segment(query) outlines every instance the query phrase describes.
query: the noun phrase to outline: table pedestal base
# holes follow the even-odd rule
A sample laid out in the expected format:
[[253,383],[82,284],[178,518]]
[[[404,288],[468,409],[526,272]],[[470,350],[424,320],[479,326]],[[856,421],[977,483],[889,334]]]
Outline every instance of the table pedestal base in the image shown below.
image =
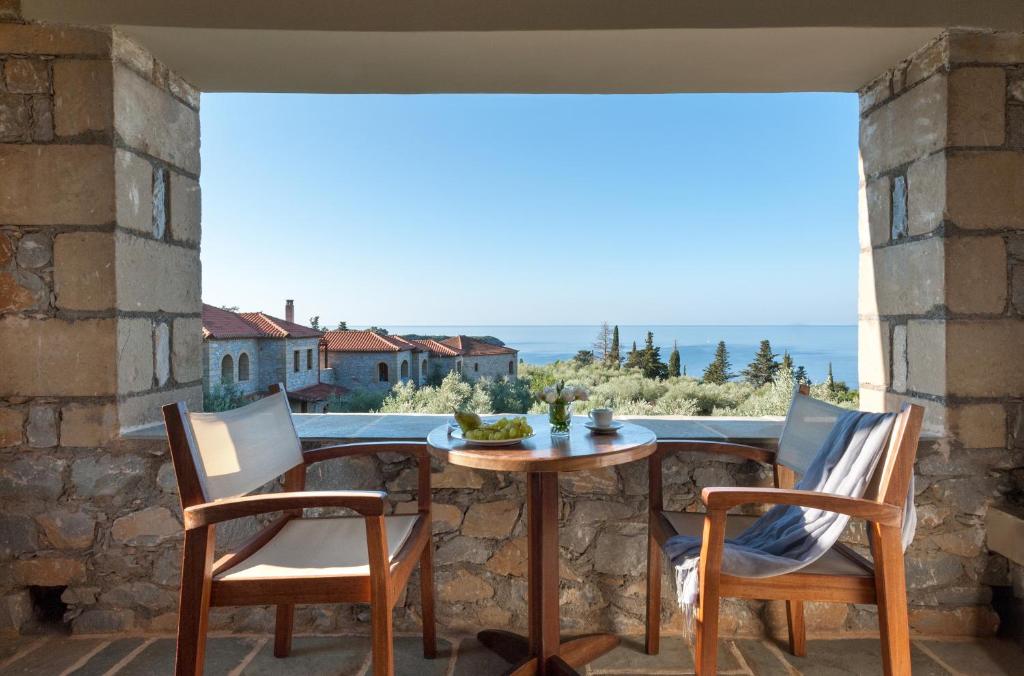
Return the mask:
[[511,632],[499,630],[486,630],[478,633],[477,638],[479,642],[513,665],[506,673],[506,676],[531,676],[542,674],[549,676],[578,676],[578,669],[618,646],[620,641],[616,636],[609,634],[593,634],[570,639],[560,643],[557,654],[550,655],[542,666],[539,657],[533,655],[527,638]]

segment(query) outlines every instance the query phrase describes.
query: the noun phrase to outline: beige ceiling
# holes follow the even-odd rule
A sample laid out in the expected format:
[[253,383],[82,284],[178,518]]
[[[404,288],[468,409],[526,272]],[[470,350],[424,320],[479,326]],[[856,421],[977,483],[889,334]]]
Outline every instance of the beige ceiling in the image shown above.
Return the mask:
[[114,25],[142,42],[168,65],[204,91],[333,92],[577,92],[581,93],[725,91],[854,91],[900,59],[912,53],[948,25],[1024,30],[1024,0],[489,0],[181,0],[21,0],[25,18],[59,22]]

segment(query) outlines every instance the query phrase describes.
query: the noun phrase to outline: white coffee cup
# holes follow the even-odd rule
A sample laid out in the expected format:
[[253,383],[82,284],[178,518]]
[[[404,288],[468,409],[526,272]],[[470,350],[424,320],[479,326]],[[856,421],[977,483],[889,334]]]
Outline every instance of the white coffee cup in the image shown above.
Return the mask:
[[612,425],[614,417],[614,411],[610,408],[595,408],[590,411],[589,415],[595,426],[603,428],[609,427]]

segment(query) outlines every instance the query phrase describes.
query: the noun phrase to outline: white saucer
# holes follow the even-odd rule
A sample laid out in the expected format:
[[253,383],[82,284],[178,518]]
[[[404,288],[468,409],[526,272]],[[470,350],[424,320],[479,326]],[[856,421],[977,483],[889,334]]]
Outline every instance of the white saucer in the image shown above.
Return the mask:
[[603,434],[611,434],[616,432],[623,427],[623,423],[614,420],[611,425],[604,427],[598,426],[592,421],[587,421],[583,425],[594,433]]

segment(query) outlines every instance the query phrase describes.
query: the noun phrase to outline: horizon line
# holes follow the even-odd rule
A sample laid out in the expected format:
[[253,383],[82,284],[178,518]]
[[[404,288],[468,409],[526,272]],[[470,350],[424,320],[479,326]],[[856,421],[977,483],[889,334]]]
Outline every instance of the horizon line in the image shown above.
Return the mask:
[[[452,323],[418,324],[388,323],[370,324],[350,323],[354,326],[363,327],[377,326],[383,328],[394,326],[409,328],[454,327],[482,328],[501,327],[544,328],[551,327],[587,328],[595,327],[600,328],[601,323],[593,324],[474,324]],[[709,323],[687,324],[642,323],[616,324],[609,322],[609,326],[632,327],[728,327],[732,328],[755,327],[857,327],[858,323],[794,323],[772,324],[727,324]]]

